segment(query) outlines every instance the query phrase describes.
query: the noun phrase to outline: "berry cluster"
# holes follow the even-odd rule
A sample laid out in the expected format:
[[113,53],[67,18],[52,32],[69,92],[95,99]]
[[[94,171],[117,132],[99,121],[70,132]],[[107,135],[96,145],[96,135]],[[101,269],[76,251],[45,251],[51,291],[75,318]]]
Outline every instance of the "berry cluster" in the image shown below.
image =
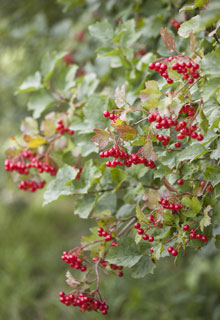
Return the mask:
[[109,111],[108,112],[107,110],[103,112],[104,117],[109,118],[111,120],[115,120],[119,118],[118,115],[112,114],[114,113],[110,114]]
[[63,120],[59,119],[57,122],[56,130],[62,135],[63,134],[66,132],[68,132],[69,135],[74,135],[75,131],[74,133],[74,130],[69,129],[68,127],[63,124]]
[[172,19],[171,19],[170,23],[172,24],[174,28],[178,30],[179,29],[181,24],[183,23],[181,22],[176,21],[178,20]]
[[33,180],[22,180],[18,186],[18,188],[26,191],[27,190],[31,191],[29,192],[34,192],[38,189],[42,189],[44,186],[46,182],[45,180],[41,180],[39,183]]
[[[179,74],[183,74],[182,77],[183,80],[187,80],[189,84],[190,84],[194,83],[194,79],[196,79],[200,78],[200,75],[198,71],[199,67],[199,64],[193,62],[192,59],[186,56],[174,56],[172,57],[166,58],[162,58],[162,60],[160,63],[159,61],[155,63],[153,62],[149,64],[149,69],[159,72],[162,77],[165,78],[168,84],[172,84],[174,82],[169,75],[169,71],[175,71]],[[184,61],[181,60],[186,60]]]
[[154,241],[154,237],[151,235],[150,237],[149,235],[144,233],[145,232],[144,229],[141,228],[141,224],[138,222],[137,221],[134,225],[134,228],[138,230],[137,231],[139,235],[144,235],[142,236],[143,240],[149,240],[147,241],[152,242]]
[[177,256],[178,255],[178,251],[172,247],[171,246],[167,249],[169,253],[171,253],[172,256]]
[[68,264],[69,264],[71,268],[74,268],[78,270],[81,270],[81,272],[85,272],[87,269],[85,265],[83,265],[82,260],[78,254],[77,252],[73,252],[72,254],[66,251],[64,251],[62,256],[60,258]]
[[167,199],[161,198],[158,201],[159,205],[160,203],[164,209],[168,209],[172,210],[172,213],[175,214],[176,212],[177,211],[182,209],[183,207],[184,206],[180,203],[176,204],[168,201]]
[[192,239],[197,239],[203,241],[201,242],[205,242],[207,241],[207,237],[204,235],[200,233],[196,233],[196,230],[193,228],[190,229],[190,226],[187,224],[186,223],[183,227],[183,230],[186,231],[190,231],[190,233],[189,238]]
[[[16,155],[12,158],[10,159],[6,159],[4,164],[5,168],[6,171],[15,172],[16,172],[21,175],[27,175],[31,172],[30,171],[31,168],[36,169],[38,174],[40,174],[44,172],[50,173],[51,176],[55,176],[57,172],[57,170],[46,161],[41,161],[36,157],[36,153],[29,150],[23,150],[20,154]],[[22,180],[18,186],[19,189],[24,190],[29,190],[30,192],[34,192],[38,189],[44,188],[45,182],[44,180],[37,181],[40,179],[38,178],[37,177],[36,181],[32,179],[30,180]]]
[[[196,132],[197,128],[198,129],[197,125],[191,125],[191,121],[187,122],[184,120],[180,120],[178,123],[178,120],[171,117],[164,116],[162,117],[157,113],[159,112],[155,112],[148,115],[148,121],[152,123],[152,122],[156,122],[155,128],[158,129],[168,129],[172,127],[174,127],[175,132],[179,132],[176,136],[177,139],[180,140],[184,139],[186,137],[190,137],[199,141],[203,141],[203,135]],[[195,109],[186,103],[182,108],[181,107],[180,113],[185,113],[185,111],[190,112],[188,113],[189,117],[191,117],[195,115]],[[156,138],[165,146],[170,142],[170,138],[171,137],[158,134],[156,134]],[[174,147],[178,148],[181,146],[181,142],[176,142]]]
[[148,161],[144,156],[140,157],[138,154],[132,153],[130,155],[117,147],[113,147],[108,150],[104,152],[100,152],[99,156],[102,158],[107,157],[112,157],[116,158],[112,161],[110,161],[106,162],[106,166],[109,167],[115,167],[118,165],[129,167],[133,164],[135,165],[139,164],[143,164],[147,167],[154,169],[156,166],[154,162],[155,161],[150,160]]
[[60,302],[68,306],[72,305],[75,306],[80,307],[80,311],[82,312],[95,310],[96,311],[100,310],[104,316],[105,314],[106,316],[108,309],[108,305],[107,305],[105,300],[101,301],[96,297],[95,293],[91,293],[85,292],[87,293],[81,293],[75,292],[75,294],[67,294],[67,296],[64,292],[60,292],[59,297],[60,295]]
[[102,230],[104,229],[100,227],[99,229],[98,227],[98,234],[100,237],[104,237],[106,242],[113,240],[112,239],[112,235],[107,232],[109,231]]

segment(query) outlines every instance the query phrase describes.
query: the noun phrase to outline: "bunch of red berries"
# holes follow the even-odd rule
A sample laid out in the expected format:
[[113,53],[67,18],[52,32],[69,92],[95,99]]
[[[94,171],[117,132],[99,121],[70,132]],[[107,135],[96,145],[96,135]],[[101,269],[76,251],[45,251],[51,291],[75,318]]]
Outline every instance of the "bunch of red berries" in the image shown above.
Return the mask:
[[82,312],[95,310],[96,311],[100,310],[104,316],[105,315],[106,315],[108,310],[108,306],[105,300],[104,301],[100,301],[95,295],[95,294],[87,292],[81,293],[75,292],[75,294],[71,294],[67,295],[63,292],[60,292],[59,297],[60,295],[60,302],[68,306],[72,305],[75,306],[80,307],[80,311]]
[[34,192],[38,189],[42,189],[44,186],[46,182],[45,180],[41,180],[39,183],[33,180],[22,180],[18,186],[18,188],[26,191],[27,190],[31,191],[29,192]]
[[148,234],[144,234],[144,232],[145,232],[143,228],[141,228],[141,224],[138,222],[137,221],[134,225],[134,228],[137,229],[137,233],[140,235],[144,235],[142,236],[143,240],[149,240],[147,241],[152,242],[154,241],[154,237],[151,235],[150,237]]
[[109,118],[111,120],[115,120],[119,118],[118,115],[112,114],[114,113],[110,114],[109,111],[108,112],[107,110],[103,112],[104,117]]
[[172,256],[177,256],[178,255],[178,251],[172,247],[171,246],[167,249],[169,253],[171,253]]
[[[160,59],[160,63],[159,61],[155,63],[153,62],[149,64],[149,69],[159,72],[162,77],[165,78],[168,84],[172,84],[174,82],[169,75],[169,71],[175,71],[179,74],[183,74],[182,77],[183,80],[187,80],[188,83],[191,84],[195,81],[193,80],[196,79],[200,78],[200,75],[198,71],[199,67],[199,64],[193,62],[191,58],[186,56],[172,56],[174,57],[164,58]],[[186,60],[184,61],[181,60]]]
[[[143,156],[140,157],[138,154],[132,153],[130,155],[117,147],[113,147],[108,150],[104,152],[100,152],[99,156],[102,158],[107,157],[112,157],[116,158],[112,161],[110,161],[106,162],[106,166],[109,167],[115,167],[118,165],[129,167],[133,164],[135,165],[139,164],[143,164],[148,167],[152,169],[154,169],[156,166],[154,162],[155,161],[149,160],[149,161]],[[123,160],[125,161],[120,161]]]
[[179,29],[181,24],[183,23],[181,22],[176,21],[178,20],[172,19],[171,19],[170,23],[172,24],[174,28],[178,30]]
[[193,117],[195,114],[195,109],[192,105],[188,104],[184,104],[181,109],[179,113],[184,113],[188,115],[189,117]]
[[69,264],[71,268],[74,268],[78,270],[81,270],[81,272],[85,272],[87,269],[85,265],[83,265],[82,260],[77,252],[70,253],[66,251],[64,251],[62,256],[60,258],[68,264]]
[[183,207],[184,206],[180,203],[176,204],[168,201],[167,199],[161,198],[158,201],[159,205],[160,203],[164,209],[168,209],[172,210],[173,215],[175,213],[177,212],[175,211],[181,210]]
[[59,119],[57,122],[56,130],[62,135],[63,134],[66,132],[68,132],[69,135],[74,135],[75,131],[74,133],[74,130],[69,129],[68,127],[63,124],[63,120]]
[[109,231],[105,231],[103,228],[99,227],[101,228],[98,228],[98,234],[100,237],[104,237],[106,242],[113,240],[112,239],[112,235],[107,232]]
[[207,237],[204,235],[200,233],[196,233],[196,230],[193,228],[190,229],[190,226],[187,224],[186,223],[183,227],[183,230],[186,231],[190,231],[190,233],[189,238],[192,239],[197,239],[202,241],[205,242],[207,241]]
[[23,161],[25,160],[21,158],[20,161],[18,156],[14,157],[16,158],[10,159],[6,159],[5,162],[5,170],[8,171],[15,171],[19,173],[20,174],[29,174],[29,170],[32,168],[37,169],[38,173],[42,173],[45,172],[50,173],[51,176],[55,176],[56,174],[56,169],[47,162],[43,162],[34,157],[29,158],[30,162]]

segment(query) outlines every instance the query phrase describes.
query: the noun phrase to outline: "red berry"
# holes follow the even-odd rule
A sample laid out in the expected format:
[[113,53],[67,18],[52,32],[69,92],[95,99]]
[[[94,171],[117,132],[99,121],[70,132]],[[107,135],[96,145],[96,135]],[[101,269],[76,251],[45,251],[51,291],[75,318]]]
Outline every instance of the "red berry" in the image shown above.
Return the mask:
[[144,233],[144,230],[141,228],[137,230],[138,234],[140,235]]
[[139,229],[141,225],[139,222],[136,222],[134,226],[135,229]]
[[178,251],[174,249],[174,251],[173,249],[171,253],[173,256],[177,256],[178,255]]
[[199,141],[202,141],[203,139],[203,135],[201,134],[199,134],[196,139]]
[[199,233],[197,234],[196,235],[196,239],[201,239],[201,234]]
[[104,117],[109,117],[110,115],[109,110],[108,112],[107,110],[103,112]]
[[123,276],[123,272],[118,272],[117,276],[118,274],[118,277],[122,277]]
[[183,230],[186,231],[188,231],[190,227],[189,226],[188,224],[187,224],[183,226]]
[[178,148],[182,145],[181,144],[180,142],[176,142],[175,145],[176,148]]
[[154,237],[152,236],[150,236],[148,240],[150,241],[148,242],[153,242],[154,241]]
[[153,70],[155,68],[155,64],[154,63],[150,63],[148,67],[150,67],[148,68]]
[[183,184],[183,180],[181,179],[180,178],[177,182],[178,185],[182,185]]
[[167,249],[170,254],[174,249],[173,248],[173,247],[170,247]]
[[150,237],[146,234],[145,234],[142,236],[143,240],[148,240],[149,238]]
[[201,239],[204,243],[205,242],[207,241],[207,237],[206,236],[202,236]]
[[106,237],[105,235],[105,241],[107,242],[112,240],[112,236],[111,235],[107,235]]

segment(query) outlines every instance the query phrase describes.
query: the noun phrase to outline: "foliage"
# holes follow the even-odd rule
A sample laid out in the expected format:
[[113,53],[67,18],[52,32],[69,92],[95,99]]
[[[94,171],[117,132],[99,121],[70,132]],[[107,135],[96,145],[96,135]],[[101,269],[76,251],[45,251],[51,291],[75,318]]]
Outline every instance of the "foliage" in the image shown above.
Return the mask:
[[[62,254],[62,259],[75,269],[81,269],[83,276],[76,282],[68,272],[68,284],[72,283],[73,291],[67,295],[61,293],[60,300],[67,305],[78,305],[81,311],[95,309],[107,314],[107,306],[99,287],[101,269],[123,276],[122,268],[128,268],[133,278],[141,278],[153,272],[158,261],[171,254],[176,262],[188,246],[200,250],[215,238],[216,249],[220,246],[217,226],[219,222],[218,200],[220,196],[219,143],[220,100],[219,65],[220,55],[218,33],[218,25],[220,6],[218,1],[197,1],[192,5],[182,7],[169,1],[146,2],[138,1],[119,4],[114,1],[104,8],[100,1],[94,1],[93,9],[85,1],[79,5],[94,10],[86,40],[84,30],[76,38],[83,48],[69,52],[48,52],[43,59],[40,70],[27,78],[17,90],[17,94],[28,94],[28,109],[33,112],[33,117],[27,117],[21,124],[22,136],[11,138],[10,147],[6,150],[7,158],[5,165],[6,171],[12,171],[20,189],[33,192],[44,187],[48,174],[52,176],[44,195],[44,205],[64,196],[71,196],[74,200],[74,212],[83,219],[91,217],[97,220],[97,226],[91,229],[91,235],[82,238],[82,245]],[[59,1],[65,3],[66,10],[78,5],[77,1]],[[181,22],[172,20],[172,30],[168,23],[180,10]],[[80,293],[86,294],[87,300],[80,299]],[[104,163],[103,158],[115,158]],[[88,52],[77,59],[83,50]]]

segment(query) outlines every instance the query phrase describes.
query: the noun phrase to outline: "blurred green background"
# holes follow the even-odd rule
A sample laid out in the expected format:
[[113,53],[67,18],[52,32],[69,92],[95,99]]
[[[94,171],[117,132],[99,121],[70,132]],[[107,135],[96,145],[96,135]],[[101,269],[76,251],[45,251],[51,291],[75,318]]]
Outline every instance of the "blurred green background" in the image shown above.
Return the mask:
[[[95,1],[88,1],[90,7],[79,6],[65,13],[61,12],[63,7],[54,0],[0,0],[0,7],[0,66],[1,70],[0,85],[0,141],[2,145],[0,157],[1,165],[0,196],[1,200],[0,225],[0,268],[1,272],[0,297],[0,319],[17,320],[52,320],[61,318],[67,320],[76,318],[92,320],[104,318],[96,313],[89,313],[83,314],[71,307],[66,307],[59,302],[58,292],[67,289],[65,282],[65,273],[68,267],[59,259],[63,250],[68,250],[77,245],[81,235],[87,231],[92,222],[84,221],[72,215],[72,201],[65,199],[59,201],[54,205],[42,208],[42,192],[29,196],[18,190],[3,169],[5,141],[10,136],[18,133],[21,120],[28,114],[26,109],[27,99],[25,95],[18,96],[13,94],[25,77],[39,69],[41,59],[45,52],[55,50],[65,50],[73,52],[78,48],[75,58],[79,64],[92,54],[88,48],[89,38],[87,27],[97,15]],[[116,277],[103,276],[102,289],[110,306],[110,312],[105,318],[115,320],[119,319],[128,320],[134,319],[145,320],[220,320],[220,255],[211,243],[201,252],[188,252],[186,256],[182,257],[177,266],[173,266],[173,259],[167,258],[162,260],[156,270],[155,274],[140,280],[132,279],[127,271],[120,280]],[[74,35],[81,30],[86,30],[87,44],[80,44],[75,40]]]

